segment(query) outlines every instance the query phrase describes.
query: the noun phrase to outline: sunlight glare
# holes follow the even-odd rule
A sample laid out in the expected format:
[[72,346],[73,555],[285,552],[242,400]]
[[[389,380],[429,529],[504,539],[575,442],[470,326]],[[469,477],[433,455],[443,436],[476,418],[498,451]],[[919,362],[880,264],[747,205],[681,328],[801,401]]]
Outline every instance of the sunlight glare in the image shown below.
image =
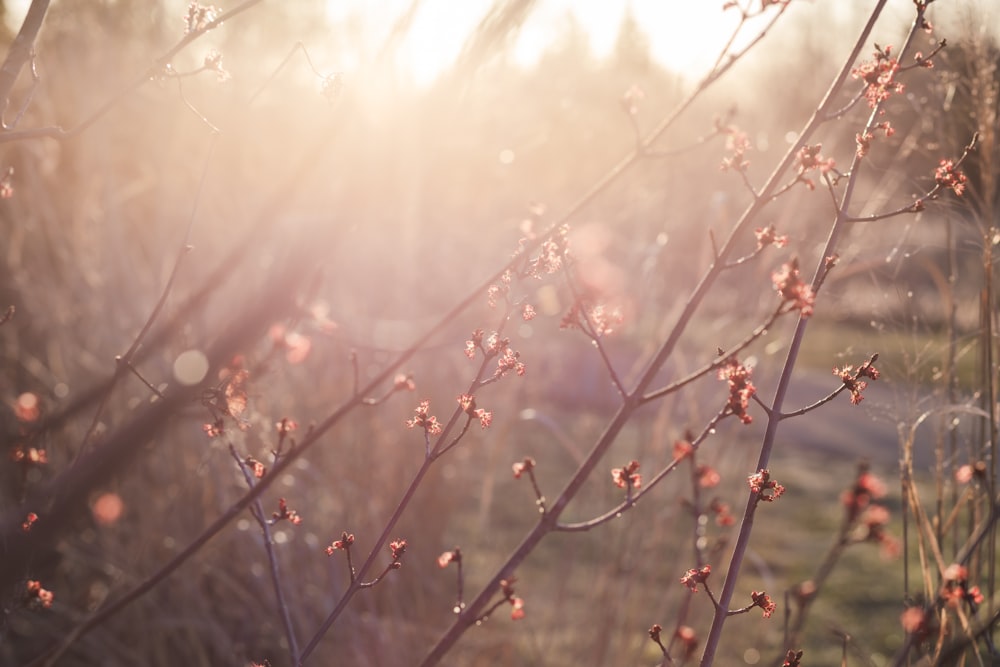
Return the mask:
[[[576,20],[587,35],[593,55],[600,60],[612,54],[623,20],[629,10],[645,33],[653,60],[691,80],[700,77],[711,67],[738,22],[737,12],[722,10],[723,0],[636,0],[613,2],[602,0],[540,0],[521,28],[511,51],[514,63],[526,67],[533,66],[539,58],[563,33],[568,18]],[[493,3],[489,0],[468,0],[458,3],[441,0],[426,0],[420,6],[410,28],[397,53],[397,66],[418,86],[428,85],[454,65],[466,40]],[[375,50],[399,17],[408,9],[411,0],[377,0],[366,2],[337,2],[330,0],[327,15],[331,21],[341,21],[351,17],[357,20],[369,51]]]

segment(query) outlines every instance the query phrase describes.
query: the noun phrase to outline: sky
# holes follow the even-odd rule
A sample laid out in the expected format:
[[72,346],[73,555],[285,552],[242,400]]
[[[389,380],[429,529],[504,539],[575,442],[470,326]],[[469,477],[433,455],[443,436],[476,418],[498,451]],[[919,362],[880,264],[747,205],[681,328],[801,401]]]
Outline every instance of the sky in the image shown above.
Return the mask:
[[[631,11],[648,37],[653,58],[664,66],[693,80],[701,78],[713,64],[738,23],[738,11],[723,11],[724,0],[540,0],[521,30],[513,49],[513,58],[522,65],[530,66],[554,39],[568,14],[572,14],[588,35],[594,54],[599,57],[611,52],[625,11]],[[493,0],[423,0],[407,40],[400,50],[399,65],[419,84],[430,82],[454,61],[466,38],[491,5]],[[335,21],[353,14],[372,32],[370,39],[376,44],[393,23],[392,17],[398,16],[410,6],[412,0],[328,0],[328,16]],[[932,22],[945,12],[953,19],[972,16],[984,26],[992,25],[1000,31],[1000,3],[995,0],[950,0],[930,9]],[[862,16],[873,6],[873,0],[793,0],[789,13],[810,12],[818,8],[829,9],[838,20],[852,15]],[[896,31],[913,19],[913,0],[889,0],[883,17]],[[744,26],[744,35],[751,37],[759,23]],[[755,3],[759,0],[737,0],[742,4]]]
[[[700,78],[711,66],[738,23],[738,11],[723,11],[724,0],[537,0],[537,4],[518,35],[511,54],[518,63],[530,67],[557,36],[568,15],[572,15],[587,34],[596,57],[607,55],[612,50],[625,12],[631,11],[648,37],[652,57],[662,65],[693,80]],[[418,84],[427,84],[449,67],[460,51],[465,40],[492,4],[494,0],[421,0],[414,24],[399,52],[399,66]],[[327,0],[327,16],[332,23],[351,19],[352,29],[360,30],[359,40],[371,48],[380,43],[396,18],[409,8],[414,0]],[[954,15],[967,14],[979,17],[983,26],[993,25],[1000,32],[1000,3],[995,0],[950,0],[932,8],[931,16],[945,9]],[[871,7],[873,0],[793,0],[790,12],[808,12],[822,5],[842,14]],[[889,0],[886,17],[901,24],[910,21],[913,13],[913,0]],[[29,0],[8,0],[9,21],[16,26],[27,9]],[[225,9],[231,2],[215,0],[215,4]],[[744,34],[752,35],[754,25],[744,26]],[[350,71],[352,63],[343,62],[340,69]],[[756,3],[760,0],[737,0],[742,4]],[[188,0],[176,0],[182,9]]]
[[[653,58],[670,68],[683,71],[702,71],[712,63],[738,21],[735,12],[722,12],[722,0],[631,0],[627,2],[606,0],[541,0],[521,30],[513,50],[515,60],[524,65],[531,65],[558,33],[559,28],[568,14],[573,14],[590,38],[592,49],[597,57],[608,54],[613,47],[623,17],[629,7],[649,37]],[[409,36],[400,51],[400,66],[411,73],[417,83],[427,83],[453,62],[467,37],[491,5],[491,0],[424,0]],[[411,0],[374,0],[366,3],[330,1],[329,16],[334,20],[360,15],[373,32],[392,24],[386,17],[397,16],[409,6]]]

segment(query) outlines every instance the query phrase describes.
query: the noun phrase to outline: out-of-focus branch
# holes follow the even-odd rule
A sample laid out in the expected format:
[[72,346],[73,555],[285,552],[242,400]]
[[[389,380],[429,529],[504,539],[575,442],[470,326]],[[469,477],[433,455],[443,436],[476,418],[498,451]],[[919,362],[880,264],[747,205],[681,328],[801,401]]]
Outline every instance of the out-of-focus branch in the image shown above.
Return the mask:
[[9,49],[6,57],[0,69],[0,116],[1,120],[9,104],[9,98],[15,84],[24,66],[33,56],[35,42],[42,25],[50,3],[49,0],[33,0],[30,6],[20,29]]
[[[246,0],[234,8],[223,13],[197,30],[192,30],[166,52],[154,60],[153,64],[134,77],[119,91],[77,125],[67,130],[59,126],[44,127],[0,132],[0,144],[9,142],[41,138],[66,139],[81,133],[98,121],[132,92],[157,75],[180,52],[199,37],[230,19],[259,4],[262,0]],[[48,0],[34,0],[29,11],[29,16],[25,22],[26,25],[36,5],[48,6]],[[0,93],[4,93],[4,76],[7,71],[7,62],[0,71]],[[32,52],[30,48],[18,67],[18,73]],[[19,33],[8,59],[10,61],[21,35]],[[44,8],[37,20],[39,28],[44,15]],[[6,95],[10,93],[8,88],[2,98],[6,107]],[[13,87],[13,79],[9,85]]]

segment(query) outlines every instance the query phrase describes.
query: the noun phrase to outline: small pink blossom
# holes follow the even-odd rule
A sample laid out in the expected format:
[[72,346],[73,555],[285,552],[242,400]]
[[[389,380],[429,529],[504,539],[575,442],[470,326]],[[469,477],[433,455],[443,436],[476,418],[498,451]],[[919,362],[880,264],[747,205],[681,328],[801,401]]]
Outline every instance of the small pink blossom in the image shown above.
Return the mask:
[[753,605],[759,607],[763,610],[763,618],[770,618],[776,609],[777,605],[765,592],[761,592],[753,591],[751,594]]
[[348,550],[355,540],[355,536],[344,531],[342,534],[340,539],[333,542],[327,547],[324,549],[328,556],[332,556],[337,550]]
[[525,457],[522,461],[517,462],[512,465],[513,474],[515,479],[520,479],[523,474],[532,470],[535,466],[535,462],[533,458],[529,457]]
[[442,432],[442,428],[436,417],[429,415],[429,400],[423,400],[414,411],[416,415],[408,420],[406,424],[408,428],[422,427],[428,435],[437,435]]
[[779,235],[773,225],[768,225],[767,227],[755,229],[755,235],[757,242],[757,249],[760,250],[770,245],[780,248],[787,246],[788,238],[784,235]]
[[404,539],[398,539],[390,542],[389,547],[392,557],[394,563],[398,563],[405,552],[407,545],[407,541]]
[[721,477],[717,470],[710,466],[703,464],[698,466],[696,473],[698,480],[698,485],[703,488],[711,488],[716,486],[721,482]]
[[784,494],[785,488],[776,481],[771,479],[769,470],[765,469],[761,469],[748,477],[748,482],[751,492],[755,494],[759,500],[770,502],[775,500]]
[[614,484],[620,488],[633,488],[637,489],[641,488],[641,475],[636,472],[640,466],[639,461],[633,460],[623,468],[616,468],[612,469],[611,473]]
[[477,407],[476,400],[473,395],[462,394],[456,398],[462,411],[466,413],[470,418],[474,418],[480,421],[481,428],[486,429],[492,423],[492,412]]
[[727,409],[729,413],[737,417],[745,424],[752,424],[752,417],[747,411],[751,398],[756,393],[756,389],[751,379],[751,370],[740,362],[734,357],[729,357],[719,369],[718,374],[719,379],[727,381],[729,388],[729,398],[727,404]]
[[645,94],[642,88],[634,83],[624,94],[622,98],[622,104],[628,114],[633,115],[637,115],[641,103],[645,98]]
[[804,282],[801,278],[797,259],[793,259],[772,274],[772,280],[778,293],[786,303],[792,304],[793,308],[799,311],[804,318],[812,315],[815,299],[815,295],[811,286]]
[[289,508],[285,498],[279,498],[279,506],[278,511],[272,513],[272,520],[274,521],[287,520],[294,525],[300,525],[302,522],[302,518],[296,511]]
[[26,584],[26,591],[30,602],[38,605],[44,608],[51,608],[54,598],[54,594],[50,591],[43,588],[38,580],[29,580]]
[[457,547],[454,549],[443,553],[437,558],[437,563],[440,568],[444,568],[453,562],[457,563],[461,561],[461,550]]
[[901,93],[905,86],[894,79],[900,68],[898,60],[891,55],[892,46],[887,46],[883,49],[876,45],[874,60],[865,62],[853,69],[852,74],[853,78],[863,80],[866,85],[864,95],[870,107],[873,108],[888,99],[892,94]]
[[401,374],[397,374],[394,379],[393,388],[396,391],[415,391],[416,387],[415,383],[411,375]]
[[685,575],[680,578],[680,582],[687,586],[691,592],[697,592],[699,584],[707,585],[707,579],[711,573],[711,565],[706,565],[699,569],[690,569],[686,571]]
[[835,161],[831,158],[824,158],[820,153],[822,146],[820,143],[812,146],[803,146],[796,155],[796,165],[798,169],[797,180],[803,182],[811,190],[815,190],[815,183],[806,174],[811,171],[817,170],[822,174],[826,174],[833,170],[835,166]]
[[938,186],[950,189],[958,196],[962,195],[967,185],[967,178],[965,174],[957,168],[952,160],[946,160],[942,159],[939,166],[935,171],[935,179]]

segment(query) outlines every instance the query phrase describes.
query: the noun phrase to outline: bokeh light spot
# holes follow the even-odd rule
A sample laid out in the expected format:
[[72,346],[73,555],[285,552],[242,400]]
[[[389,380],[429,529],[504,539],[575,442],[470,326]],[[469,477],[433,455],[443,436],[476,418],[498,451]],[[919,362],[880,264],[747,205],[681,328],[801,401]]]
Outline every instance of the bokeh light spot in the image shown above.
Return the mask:
[[204,379],[208,372],[209,364],[207,357],[199,350],[188,350],[178,355],[173,366],[173,371],[175,379],[182,385],[191,386],[199,383]]
[[38,418],[40,413],[39,402],[38,396],[31,392],[24,392],[18,396],[15,405],[15,413],[17,418],[23,422],[30,422],[34,421]]
[[100,525],[108,526],[113,524],[120,519],[124,511],[124,504],[121,498],[117,493],[109,492],[101,495],[95,500],[92,506],[92,513],[95,521]]

